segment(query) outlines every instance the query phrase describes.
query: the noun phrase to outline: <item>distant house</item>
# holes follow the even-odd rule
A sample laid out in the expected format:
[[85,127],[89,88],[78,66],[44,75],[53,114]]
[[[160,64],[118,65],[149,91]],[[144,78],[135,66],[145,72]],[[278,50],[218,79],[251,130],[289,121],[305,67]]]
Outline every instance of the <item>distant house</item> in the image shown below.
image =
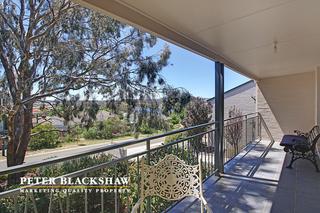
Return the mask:
[[[229,112],[230,108],[234,106],[241,111],[243,115],[246,114],[256,112],[256,84],[254,80],[251,80],[247,82],[236,87],[225,92],[224,97],[224,113],[225,111],[224,117],[225,119],[229,118]],[[215,102],[215,98],[214,97],[210,99],[207,100],[214,106]]]

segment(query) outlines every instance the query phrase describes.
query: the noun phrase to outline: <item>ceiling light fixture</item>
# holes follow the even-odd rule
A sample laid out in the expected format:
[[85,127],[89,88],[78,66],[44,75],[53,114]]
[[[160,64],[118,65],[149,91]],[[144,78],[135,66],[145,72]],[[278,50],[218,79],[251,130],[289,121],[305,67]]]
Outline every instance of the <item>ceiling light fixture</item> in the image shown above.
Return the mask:
[[274,53],[277,53],[278,49],[278,41],[276,40],[274,40]]

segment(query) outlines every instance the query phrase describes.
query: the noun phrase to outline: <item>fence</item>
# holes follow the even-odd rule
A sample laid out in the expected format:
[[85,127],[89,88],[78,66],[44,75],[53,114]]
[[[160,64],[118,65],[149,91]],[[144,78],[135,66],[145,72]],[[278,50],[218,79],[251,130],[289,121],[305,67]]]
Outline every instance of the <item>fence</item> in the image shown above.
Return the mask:
[[[86,190],[84,193],[70,193],[66,190],[59,193],[29,193],[21,192],[21,190],[40,187],[32,184],[22,188],[18,185],[9,186],[3,187],[7,190],[0,192],[0,212],[75,212],[130,212],[131,208],[139,198],[140,164],[142,156],[146,158],[148,163],[152,165],[156,163],[167,154],[174,154],[189,164],[197,164],[199,159],[202,161],[203,179],[207,178],[215,173],[214,164],[214,134],[215,122],[208,123],[142,139],[129,141],[117,144],[107,145],[103,148],[87,151],[79,154],[32,164],[18,166],[6,169],[0,172],[1,179],[4,180],[18,174],[28,176],[77,178],[78,177],[111,177],[115,179],[123,177],[128,177],[130,183],[127,188],[115,187],[111,193],[106,189],[93,194]],[[259,139],[261,134],[261,115],[254,113],[225,120],[224,162],[226,162],[235,156],[248,144]],[[153,197],[145,201],[147,212],[161,212],[173,204],[158,197]],[[138,150],[130,154],[130,150]],[[158,146],[154,146],[160,142],[163,142]],[[73,187],[80,190],[84,189]],[[86,189],[90,189],[89,185]]]

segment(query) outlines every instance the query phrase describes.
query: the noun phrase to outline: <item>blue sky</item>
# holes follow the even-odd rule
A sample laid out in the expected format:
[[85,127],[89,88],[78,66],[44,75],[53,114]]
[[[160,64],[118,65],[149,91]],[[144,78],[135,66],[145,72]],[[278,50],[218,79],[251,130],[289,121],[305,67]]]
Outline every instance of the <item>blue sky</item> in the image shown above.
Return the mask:
[[[175,87],[182,87],[186,89],[195,96],[201,96],[199,97],[209,98],[213,97],[215,92],[214,85],[215,77],[214,79],[215,66],[214,62],[207,59],[184,49],[172,44],[168,43],[169,46],[172,53],[169,62],[173,65],[169,65],[163,69],[162,74],[163,76],[169,84]],[[249,79],[225,67],[225,90],[228,90],[248,81]],[[155,48],[157,50],[163,47],[166,42],[158,38],[158,42]]]

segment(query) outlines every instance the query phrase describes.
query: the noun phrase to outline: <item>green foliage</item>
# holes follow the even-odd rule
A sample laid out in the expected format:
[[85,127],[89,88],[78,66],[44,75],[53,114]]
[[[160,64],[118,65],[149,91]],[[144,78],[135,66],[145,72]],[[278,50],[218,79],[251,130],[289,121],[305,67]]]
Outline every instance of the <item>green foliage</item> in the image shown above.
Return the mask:
[[170,135],[165,137],[165,143],[169,143],[175,141],[176,141],[185,137],[185,133],[178,133],[176,134]]
[[170,129],[177,129],[182,127],[182,124],[181,124],[185,116],[185,109],[184,109],[179,113],[175,112],[171,113],[170,117],[169,118],[170,125]]
[[88,129],[83,132],[83,137],[86,139],[102,139],[103,137],[103,132],[101,131],[97,131],[99,130],[95,127],[92,127]]
[[146,134],[150,134],[157,131],[158,130],[164,130],[166,131],[170,129],[170,125],[163,115],[160,108],[160,103],[157,101],[148,100],[139,106],[139,109],[137,113],[136,111],[136,115],[138,118],[136,119],[137,125],[137,126],[140,132]]
[[[198,125],[207,123],[211,121],[212,113],[212,107],[210,103],[209,103],[205,100],[201,98],[197,97],[198,98],[193,98],[191,102],[187,105],[186,110],[186,114],[184,119],[182,123],[183,123],[184,127],[190,127]],[[198,128],[189,132],[191,135],[194,134],[202,132],[207,128]]]
[[144,122],[140,125],[139,130],[139,132],[143,134],[152,134],[156,132],[157,132],[157,130],[153,128],[152,128],[147,124],[149,123]]
[[181,123],[181,118],[177,113],[173,113],[172,115],[171,113],[170,120],[170,121],[172,125],[176,125]]
[[137,139],[139,138],[140,133],[139,132],[135,132],[134,134],[134,138]]
[[[88,9],[70,0],[33,1],[23,0],[19,1],[11,0],[3,0],[0,5],[0,47],[1,51],[0,92],[10,97],[7,112],[14,111],[14,122],[10,122],[11,128],[16,137],[9,137],[9,144],[19,144],[23,146],[29,143],[29,137],[23,137],[31,131],[31,125],[24,125],[32,122],[32,110],[34,103],[41,103],[47,100],[59,100],[63,106],[63,111],[49,112],[53,114],[61,114],[67,123],[73,119],[79,119],[88,128],[93,126],[98,107],[93,101],[91,107],[86,103],[80,104],[79,96],[88,100],[97,93],[109,100],[125,101],[132,107],[147,97],[154,99],[155,95],[166,84],[160,73],[167,64],[171,53],[168,45],[164,45],[162,49],[153,55],[145,54],[145,49],[152,49],[157,43],[156,37],[124,24],[94,10]],[[23,163],[24,149],[19,149],[19,146],[12,146],[8,153],[9,164]],[[25,112],[30,114],[25,116]]]
[[121,136],[129,135],[130,133],[130,128],[127,122],[123,120],[121,120],[117,117],[111,117],[106,120],[107,121],[95,123],[96,124],[92,127],[84,131],[83,136],[86,139],[109,139]]
[[178,113],[178,114],[182,112],[186,106],[191,100],[192,96],[191,95],[187,90],[179,88],[173,88],[169,86],[168,86],[163,89],[163,93],[164,95],[162,101],[162,110],[165,115],[169,115],[172,113]]
[[[129,192],[125,193],[118,193],[118,199],[120,212],[128,212],[140,197],[139,193],[140,187],[138,184],[140,180],[139,167],[136,161],[125,161],[116,164],[114,167],[108,167],[86,174],[87,177],[116,177],[114,176],[121,177],[125,176],[129,177],[130,182],[129,187]],[[87,156],[57,164],[38,168],[29,173],[41,177],[55,177],[63,175],[83,169],[111,161],[113,156],[106,154],[94,154],[96,155]],[[187,163],[191,165],[198,164],[197,154],[186,149],[183,149],[174,145],[151,153],[151,164],[153,165],[168,154],[174,154]],[[68,196],[69,203],[68,204],[71,212],[83,212],[85,196],[84,193],[75,193]],[[89,212],[97,212],[101,211],[101,207],[100,203],[101,197],[101,193],[87,193],[88,209]],[[152,196],[151,199],[152,212],[162,212],[171,205],[175,201],[167,201],[156,196]],[[42,212],[48,212],[50,193],[35,193],[34,195],[38,209]],[[66,207],[66,195],[62,193],[55,193],[52,202],[52,212],[60,212],[60,204]],[[12,198],[0,199],[0,213],[6,213],[13,212],[15,204]],[[115,198],[115,193],[104,193],[104,209],[111,210],[107,212],[114,212]],[[18,212],[24,212],[25,202],[25,194],[21,194],[17,196],[17,204]],[[32,210],[32,202],[28,202],[28,210]],[[207,173],[205,169],[203,169],[204,178],[206,177]]]
[[62,136],[61,139],[63,143],[73,143],[79,141],[81,133],[82,133],[82,129],[78,126],[76,126],[67,133]]
[[73,143],[79,141],[79,139],[78,135],[76,135],[68,133],[69,134],[67,134],[62,137],[61,138],[62,142],[65,143]]
[[58,146],[60,143],[59,134],[56,130],[52,125],[53,124],[41,124],[33,129],[32,132],[36,134],[35,135],[31,137],[30,144],[29,142],[29,147],[31,150],[35,150],[47,148],[53,148],[58,147]]
[[90,156],[80,157],[82,158],[66,161],[61,164],[52,165],[38,168],[36,172],[38,176],[45,177],[54,177],[66,174],[96,165],[110,161],[112,159],[111,155],[109,155],[101,153],[102,154],[98,154]]
[[[182,123],[183,123],[184,127],[189,127],[196,126],[198,125],[207,123],[211,121],[212,113],[212,107],[210,103],[209,103],[205,100],[201,98],[193,98],[191,102],[187,105],[186,110],[186,115]],[[192,147],[198,151],[204,151],[208,149],[207,145],[202,141],[203,135],[192,138]],[[208,125],[204,127],[199,127],[188,131],[187,134],[189,136],[195,135],[204,132],[208,129]]]
[[120,120],[120,118],[116,117],[110,117],[112,118],[108,118],[104,123],[104,127],[106,131],[107,137],[111,137],[109,138],[116,137],[126,135],[129,133],[130,133],[130,128],[128,124],[125,120]]

